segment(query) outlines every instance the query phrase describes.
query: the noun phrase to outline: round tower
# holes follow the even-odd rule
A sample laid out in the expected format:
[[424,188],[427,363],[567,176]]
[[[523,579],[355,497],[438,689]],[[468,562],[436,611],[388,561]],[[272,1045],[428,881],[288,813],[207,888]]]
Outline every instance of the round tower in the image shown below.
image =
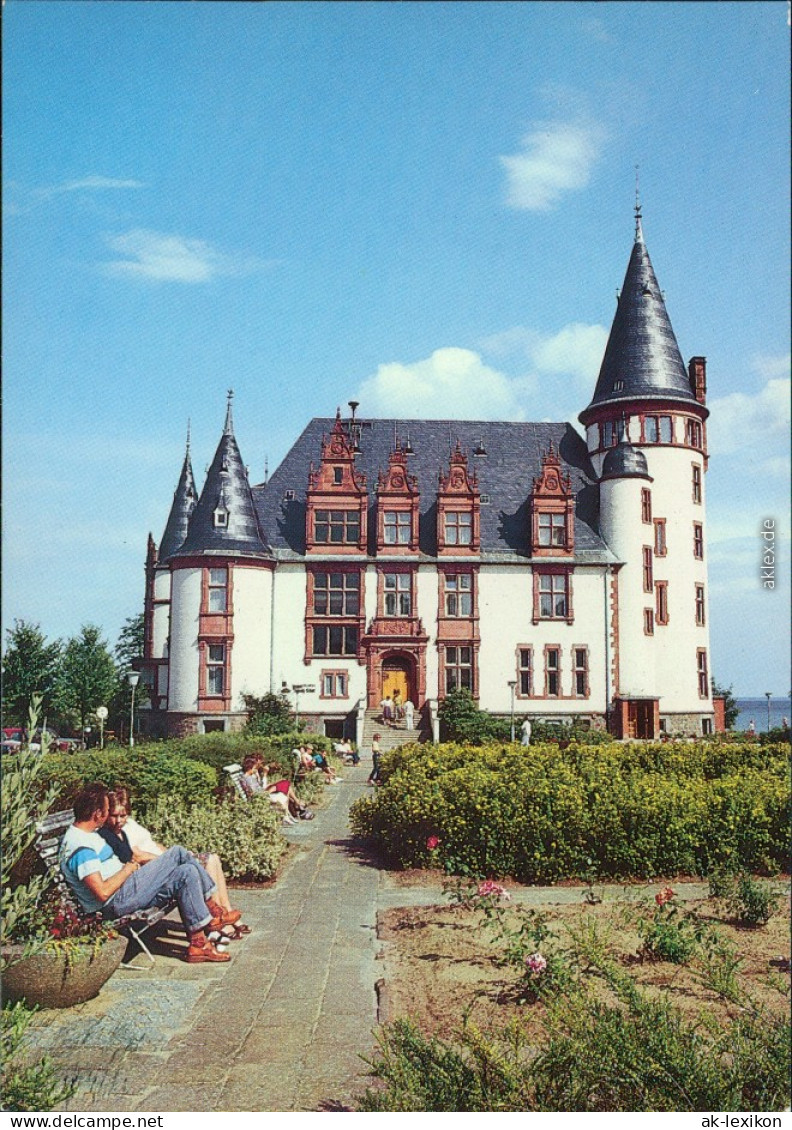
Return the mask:
[[238,729],[245,720],[243,694],[261,695],[269,689],[270,677],[272,577],[275,561],[262,536],[249,482],[233,431],[231,404],[233,393],[229,392],[224,430],[199,499],[191,515],[184,542],[169,561],[171,576],[171,640],[169,670],[168,721],[170,732]]
[[[708,733],[712,723],[706,589],[704,479],[706,468],[706,363],[703,357],[694,357],[686,370],[644,240],[640,208],[636,206],[635,239],[593,398],[580,417],[592,463],[600,478],[601,525],[604,538],[624,563],[618,578],[619,703],[614,704],[625,736],[655,737],[660,727],[676,733]],[[644,700],[632,690],[643,687]],[[645,477],[635,471],[637,467],[646,468]]]

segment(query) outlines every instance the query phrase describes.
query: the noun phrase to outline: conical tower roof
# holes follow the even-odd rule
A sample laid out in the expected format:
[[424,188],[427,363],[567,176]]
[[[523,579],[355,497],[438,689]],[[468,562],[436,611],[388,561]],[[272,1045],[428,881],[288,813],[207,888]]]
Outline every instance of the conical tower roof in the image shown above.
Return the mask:
[[696,404],[696,400],[663,299],[643,237],[640,212],[637,208],[635,239],[592,401],[580,416],[581,422],[586,423],[593,408],[608,404],[618,405],[637,399],[680,401]]
[[158,554],[158,560],[161,565],[180,548],[187,536],[189,520],[196,505],[198,496],[191,463],[189,427],[184,461],[177,487],[174,494],[174,499],[160,544]]
[[[231,396],[230,392],[224,430],[199,499],[190,519],[186,538],[176,556],[183,556],[217,552],[221,553],[272,556],[261,535],[248,478],[233,431],[231,412]],[[215,520],[219,511],[222,520]]]

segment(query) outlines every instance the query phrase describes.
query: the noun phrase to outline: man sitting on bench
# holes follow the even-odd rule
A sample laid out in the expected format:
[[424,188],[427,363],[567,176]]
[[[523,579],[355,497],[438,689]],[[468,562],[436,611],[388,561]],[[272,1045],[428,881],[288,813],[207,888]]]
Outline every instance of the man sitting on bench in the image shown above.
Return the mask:
[[230,955],[219,951],[206,936],[205,927],[218,929],[241,916],[239,911],[224,912],[212,897],[216,888],[207,873],[185,849],[179,846],[169,848],[160,856],[143,865],[132,861],[123,864],[96,830],[105,823],[108,813],[108,789],[99,783],[86,786],[74,802],[75,821],[66,831],[60,849],[60,866],[66,880],[86,914],[100,913],[109,918],[133,917],[136,912],[176,901],[189,941],[185,959],[188,963],[230,961]]

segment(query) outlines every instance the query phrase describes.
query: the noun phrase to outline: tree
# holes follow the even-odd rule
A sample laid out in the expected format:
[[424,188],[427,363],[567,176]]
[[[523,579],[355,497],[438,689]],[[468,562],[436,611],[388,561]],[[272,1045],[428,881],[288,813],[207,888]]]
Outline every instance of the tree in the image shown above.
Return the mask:
[[[130,670],[137,669],[144,654],[144,614],[140,613],[125,620],[114,649],[118,680],[117,689],[113,699],[106,704],[109,709],[109,725],[120,735],[129,725],[131,718],[131,709],[132,689],[127,677]],[[136,722],[138,717],[138,708],[151,701],[150,687],[141,679],[135,690],[135,716]]]
[[242,695],[248,719],[245,729],[247,733],[265,736],[280,733],[286,733],[292,728],[290,708],[288,701],[284,696],[269,692],[260,697],[248,694]]
[[117,665],[122,673],[134,668],[144,654],[144,616],[142,612],[125,620],[120,632],[114,651],[115,660]]
[[7,630],[8,644],[2,663],[3,696],[5,713],[8,721],[20,726],[26,724],[35,695],[39,697],[41,715],[47,717],[53,711],[58,669],[61,657],[62,645],[59,640],[48,644],[38,625],[17,619],[13,628]]
[[79,635],[70,639],[64,650],[59,672],[57,699],[60,708],[79,720],[80,729],[84,732],[88,719],[93,717],[98,706],[108,704],[118,689],[118,677],[113,659],[106,642],[101,637],[101,629],[93,625],[83,625]]
[[717,684],[714,678],[711,680],[712,696],[722,697],[724,700],[724,723],[727,730],[732,730],[739,714],[739,707],[736,699],[733,694],[733,689],[732,685],[726,688]]

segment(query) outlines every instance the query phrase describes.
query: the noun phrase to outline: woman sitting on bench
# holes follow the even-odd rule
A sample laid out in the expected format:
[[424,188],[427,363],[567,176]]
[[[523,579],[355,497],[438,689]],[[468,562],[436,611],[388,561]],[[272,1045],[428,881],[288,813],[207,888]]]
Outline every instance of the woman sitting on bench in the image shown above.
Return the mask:
[[286,821],[293,822],[295,817],[307,820],[313,819],[314,815],[299,799],[291,783],[284,778],[269,784],[268,777],[271,766],[264,763],[261,753],[247,756],[243,762],[243,774],[240,780],[243,788],[249,796],[264,792],[269,794],[270,798],[284,808]]

